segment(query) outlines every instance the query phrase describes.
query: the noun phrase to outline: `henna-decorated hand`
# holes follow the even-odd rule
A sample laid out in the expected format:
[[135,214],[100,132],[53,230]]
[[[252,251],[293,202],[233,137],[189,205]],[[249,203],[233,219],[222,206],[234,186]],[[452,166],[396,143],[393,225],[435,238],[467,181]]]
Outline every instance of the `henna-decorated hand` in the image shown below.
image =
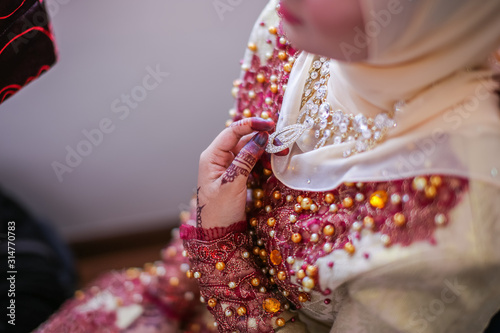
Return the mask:
[[[250,172],[264,151],[268,138],[267,131],[272,130],[275,126],[274,122],[264,120],[260,118],[247,118],[234,123],[220,133],[205,151],[200,156],[198,180],[197,217],[197,226],[205,228],[226,227],[231,224],[245,219],[245,207],[247,195],[247,180]],[[254,130],[259,132],[252,137]]]

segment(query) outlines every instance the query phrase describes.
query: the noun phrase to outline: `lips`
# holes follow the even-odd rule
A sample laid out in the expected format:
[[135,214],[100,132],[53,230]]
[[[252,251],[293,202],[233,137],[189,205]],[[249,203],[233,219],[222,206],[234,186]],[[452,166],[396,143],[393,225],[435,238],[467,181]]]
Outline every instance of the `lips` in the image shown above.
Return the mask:
[[280,1],[280,2],[277,9],[278,15],[290,24],[294,25],[298,25],[302,23],[302,21],[291,13],[283,2],[284,1]]

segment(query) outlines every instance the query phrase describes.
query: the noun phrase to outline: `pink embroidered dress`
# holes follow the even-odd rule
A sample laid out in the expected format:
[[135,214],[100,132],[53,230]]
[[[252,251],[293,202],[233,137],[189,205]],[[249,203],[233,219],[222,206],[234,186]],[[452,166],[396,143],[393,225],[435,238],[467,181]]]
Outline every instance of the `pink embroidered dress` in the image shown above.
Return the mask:
[[[266,152],[251,173],[248,184],[247,220],[236,222],[228,228],[204,229],[194,227],[195,209],[185,215],[180,231],[171,245],[164,250],[162,261],[145,267],[107,274],[79,293],[46,323],[37,332],[201,332],[217,330],[221,332],[464,332],[483,332],[489,320],[500,307],[500,244],[497,240],[500,235],[500,185],[477,177],[469,177],[441,168],[441,172],[420,170],[409,177],[376,177],[371,181],[345,181],[328,189],[311,190],[310,183],[317,179],[303,179],[305,186],[285,185],[281,179],[290,180],[280,163]],[[255,25],[242,68],[242,77],[234,82],[233,93],[237,101],[236,108],[230,111],[232,121],[253,116],[281,121],[284,101],[296,68],[302,66],[308,74],[319,60],[318,70],[330,60],[314,58],[306,67],[306,54],[294,49],[283,34],[274,8],[277,1],[271,1]],[[491,94],[488,100],[498,103],[497,95]],[[495,165],[487,165],[494,178]],[[495,123],[500,124],[498,112]]]

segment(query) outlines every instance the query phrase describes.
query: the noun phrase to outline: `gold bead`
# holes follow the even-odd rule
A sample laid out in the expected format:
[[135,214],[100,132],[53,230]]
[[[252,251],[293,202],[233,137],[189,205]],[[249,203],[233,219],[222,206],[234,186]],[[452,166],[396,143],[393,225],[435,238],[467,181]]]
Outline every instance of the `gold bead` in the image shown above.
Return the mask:
[[283,67],[284,71],[289,72],[287,73],[291,72],[292,68],[292,65],[289,63],[285,64]]
[[264,191],[261,189],[257,189],[253,190],[253,197],[256,199],[262,199],[264,196]]
[[306,197],[307,198],[302,199],[301,204],[301,208],[307,210],[309,210],[310,209],[312,204],[312,200],[311,199]]
[[426,197],[430,199],[434,198],[437,194],[437,190],[435,186],[431,185],[432,186],[426,186],[425,189],[425,193]]
[[289,220],[291,223],[295,223],[297,220],[297,216],[292,214],[289,216]]
[[225,269],[226,266],[224,262],[217,262],[215,266],[217,270],[221,271]]
[[76,292],[75,290],[74,296],[77,300],[81,300],[85,298],[85,293],[81,290],[77,290]]
[[207,303],[209,306],[213,308],[214,307],[218,304],[217,303],[216,299],[212,298],[210,298]]
[[355,249],[354,245],[350,242],[347,242],[344,246],[344,250],[350,254],[351,255],[355,253]]
[[393,220],[396,226],[400,227],[405,225],[406,221],[405,215],[401,213],[397,213],[393,216]]
[[258,225],[258,219],[256,218],[252,218],[250,221],[250,225],[253,227],[257,227]]
[[265,210],[268,214],[269,213],[272,211],[272,206],[268,205],[265,206]]
[[240,306],[239,308],[238,306],[237,313],[240,316],[245,316],[247,312],[247,310],[244,306]]
[[303,196],[299,195],[296,200],[297,200],[297,203],[301,203],[304,198]]
[[249,43],[248,45],[248,49],[253,52],[257,51],[257,45],[254,43]]
[[302,212],[302,208],[301,204],[297,203],[296,205],[295,203],[294,210],[296,213],[300,213]]
[[427,179],[424,177],[415,177],[413,180],[412,185],[413,189],[417,191],[421,191],[424,190],[427,184]]
[[278,92],[278,86],[276,84],[272,84],[270,87],[271,92],[275,94]]
[[313,265],[308,265],[308,267],[306,269],[306,274],[311,277],[316,276],[318,272],[318,267]]
[[302,279],[306,276],[306,274],[304,270],[302,269],[301,269],[297,272],[296,276],[297,274],[297,278]]
[[369,201],[372,206],[376,208],[380,208],[380,209],[384,208],[388,198],[386,191],[380,190],[381,191],[377,191],[371,194]]
[[270,176],[272,173],[272,171],[268,169],[264,168],[263,173],[265,176]]
[[283,271],[279,271],[277,275],[277,278],[282,281],[286,279],[286,277],[287,277],[285,272]]
[[270,26],[269,29],[269,33],[274,34],[272,35],[276,35],[278,31],[278,29],[276,27],[272,26]]
[[270,277],[269,280],[269,281],[271,284],[275,284],[275,282],[274,277]]
[[302,237],[300,233],[294,233],[293,235],[292,233],[291,240],[295,243],[300,243],[302,239]]
[[171,277],[169,280],[169,283],[170,285],[175,287],[179,285],[180,281],[179,282],[179,278],[175,277]]
[[333,194],[329,193],[327,194],[326,194],[324,199],[327,204],[331,204],[333,203],[335,198]]
[[351,197],[348,197],[344,198],[342,202],[344,207],[349,208],[353,206],[353,202],[354,203],[352,198]]
[[313,279],[309,277],[305,277],[302,281],[303,288],[304,287],[309,289],[313,289],[315,287],[315,283]]
[[277,299],[273,298],[268,298],[263,301],[263,307],[265,311],[271,313],[275,313],[279,311],[281,307],[281,305],[279,301]]
[[263,119],[269,119],[269,117],[270,117],[268,112],[264,111],[262,111],[260,117]]
[[252,116],[252,114],[250,110],[251,109],[246,108],[248,109],[244,109],[243,114],[244,117],[247,118],[248,118]]
[[271,217],[267,220],[267,225],[270,227],[274,227],[276,223],[276,222],[275,218]]
[[326,236],[332,236],[334,234],[335,230],[334,226],[329,224],[330,225],[326,225],[323,229],[323,234]]
[[190,279],[192,279],[194,277],[194,273],[190,270],[189,269],[186,273],[186,277]]
[[259,255],[260,249],[259,247],[255,247],[253,248],[253,252],[255,255]]
[[252,286],[256,287],[260,285],[260,280],[257,278],[253,278],[251,281]]
[[262,208],[263,204],[262,200],[255,200],[254,203],[254,207],[258,209]]
[[279,318],[276,319],[276,325],[280,327],[281,327],[285,326],[286,322],[285,322],[284,318],[279,317]]
[[294,201],[294,197],[291,195],[287,195],[286,197],[286,201],[289,202],[293,202]]
[[288,56],[286,52],[284,51],[280,51],[278,54],[279,59],[283,61],[287,60],[288,58]]
[[355,183],[353,182],[344,182],[344,185],[348,187],[354,187],[355,185]]
[[267,257],[267,251],[265,249],[261,249],[259,252],[259,256],[263,259]]
[[298,298],[300,302],[304,302],[308,301],[308,297],[307,294],[303,293],[300,293],[298,297]]
[[275,265],[280,265],[282,261],[282,257],[281,253],[277,250],[273,250],[270,255],[270,261]]
[[439,176],[431,176],[430,178],[430,182],[433,186],[437,187],[441,186],[442,182],[442,178]]
[[277,200],[281,199],[281,193],[278,191],[274,191],[273,193],[273,197],[276,201]]
[[367,216],[363,219],[363,223],[366,228],[371,229],[374,227],[374,220],[371,216]]
[[317,212],[319,209],[317,205],[313,203],[312,205],[311,203],[310,210],[313,212]]
[[260,73],[256,76],[256,80],[260,83],[264,83],[266,79],[264,74]]

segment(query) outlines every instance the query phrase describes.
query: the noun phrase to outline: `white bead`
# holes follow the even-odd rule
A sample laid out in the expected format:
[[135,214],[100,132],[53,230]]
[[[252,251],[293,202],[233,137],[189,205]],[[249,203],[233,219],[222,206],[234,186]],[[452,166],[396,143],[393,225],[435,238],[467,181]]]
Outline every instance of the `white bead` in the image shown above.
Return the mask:
[[381,236],[381,240],[384,245],[389,245],[391,241],[390,237],[388,235],[384,234],[382,235]]
[[263,244],[263,240],[261,239],[260,239],[257,241],[257,245],[260,246],[264,245]]
[[440,225],[440,226],[446,223],[446,216],[443,214],[438,214],[436,215],[434,220],[435,220],[436,225]]
[[286,290],[285,290],[281,293],[286,297],[290,296],[289,295],[289,292]]
[[311,234],[310,240],[313,242],[318,242],[319,238],[319,235],[316,233],[312,233],[314,234]]
[[187,301],[189,301],[193,300],[195,295],[194,294],[193,292],[187,291],[189,292],[185,292],[184,297]]
[[271,275],[275,275],[276,272],[274,268],[270,268],[272,269],[269,269],[269,274]]
[[282,45],[286,44],[287,41],[286,40],[284,37],[281,37],[279,41],[281,45],[282,43]]
[[289,310],[290,309],[290,305],[287,303],[285,304],[283,305],[285,306],[283,306],[285,310]]
[[229,285],[228,283],[229,288],[233,289],[236,288],[236,283],[234,282],[229,282]]
[[182,252],[182,256],[185,257],[189,256],[188,255],[188,254],[187,250],[183,250]]
[[271,59],[273,56],[274,55],[270,52],[267,52],[266,54],[266,58]]
[[[231,91],[233,97],[236,98],[239,92],[239,88],[237,87],[233,87]],[[232,116],[231,114],[230,112],[230,116]]]
[[354,222],[352,226],[353,230],[356,231],[360,231],[363,225],[363,223],[358,221],[356,222]]
[[194,278],[198,279],[201,278],[201,273],[199,272],[195,272],[194,274]]
[[401,196],[398,194],[392,194],[391,197],[391,203],[394,204],[399,204],[401,201]]
[[272,229],[269,233],[270,238],[271,237],[274,237],[275,233],[274,229],[273,231]]
[[232,117],[236,116],[236,111],[233,107],[233,109],[230,109],[229,112],[229,116]]
[[336,204],[331,204],[329,208],[329,212],[336,213],[338,210],[338,208]]
[[291,265],[294,264],[295,260],[292,256],[288,256],[290,257],[287,257],[287,263]]
[[185,263],[184,263],[180,265],[180,268],[181,272],[185,273],[186,272],[190,269],[190,268],[189,264]]
[[241,67],[242,70],[244,71],[248,71],[250,69],[249,65],[245,64],[244,63]]
[[233,313],[230,309],[226,309],[225,312],[226,317],[229,317],[233,315]]
[[266,293],[266,291],[267,291],[265,287],[261,287],[260,289],[259,287],[259,292],[262,293]]
[[254,91],[252,90],[251,89],[248,93],[248,97],[253,99],[253,97],[254,99],[256,95]]
[[328,243],[325,243],[323,247],[323,249],[326,253],[330,253],[332,250],[332,244]]
[[200,296],[200,301],[201,303],[205,303],[205,300],[203,296]]
[[250,257],[250,253],[246,251],[242,253],[242,257],[246,259],[248,259]]
[[271,105],[273,101],[270,97],[266,97],[265,99],[265,103],[269,105]]
[[270,80],[271,82],[276,83],[278,79],[276,75],[271,75]]
[[362,193],[357,193],[355,197],[355,200],[359,202],[363,201],[365,197],[364,196]]

